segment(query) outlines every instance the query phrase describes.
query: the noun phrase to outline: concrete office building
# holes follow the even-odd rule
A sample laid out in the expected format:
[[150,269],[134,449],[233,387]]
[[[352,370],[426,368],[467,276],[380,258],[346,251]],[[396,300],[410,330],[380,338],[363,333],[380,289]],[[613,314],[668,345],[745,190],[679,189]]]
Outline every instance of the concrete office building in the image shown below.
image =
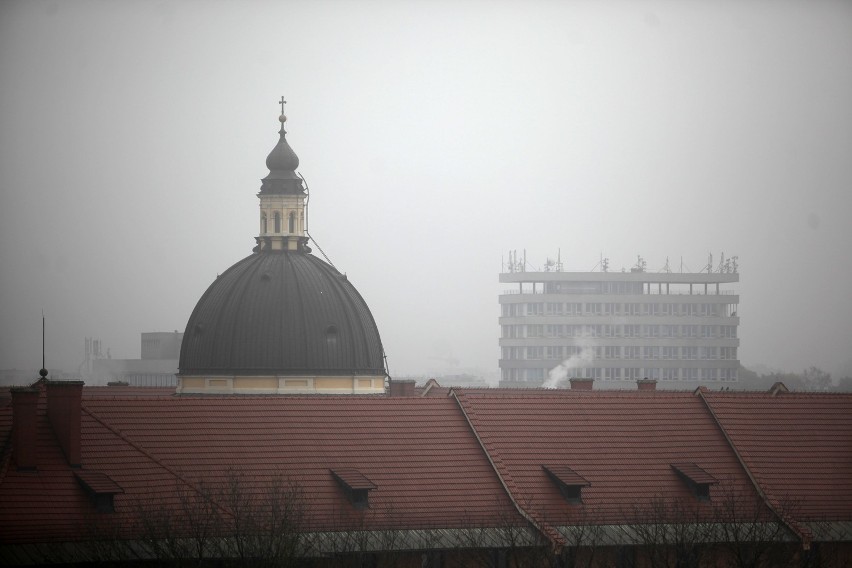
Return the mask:
[[526,262],[510,261],[499,278],[500,283],[508,285],[499,296],[500,308],[501,386],[558,386],[563,379],[584,378],[608,381],[632,381],[645,378],[668,382],[699,381],[705,384],[715,381],[736,382],[739,365],[737,328],[739,323],[737,312],[739,296],[728,286],[740,280],[735,257],[713,269],[711,261],[701,273],[647,272],[642,259],[630,271],[607,272],[605,262],[600,272],[564,272],[561,263],[548,262],[544,271],[528,271]]

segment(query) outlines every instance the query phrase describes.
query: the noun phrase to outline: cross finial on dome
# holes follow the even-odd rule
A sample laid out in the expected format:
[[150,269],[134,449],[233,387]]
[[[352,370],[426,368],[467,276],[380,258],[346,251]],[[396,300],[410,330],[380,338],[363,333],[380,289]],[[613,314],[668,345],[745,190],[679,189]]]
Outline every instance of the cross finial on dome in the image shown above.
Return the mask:
[[283,123],[287,120],[285,113],[285,107],[284,105],[288,102],[284,99],[283,95],[278,103],[281,105],[281,113],[279,117],[279,121],[282,123],[282,127],[283,127]]

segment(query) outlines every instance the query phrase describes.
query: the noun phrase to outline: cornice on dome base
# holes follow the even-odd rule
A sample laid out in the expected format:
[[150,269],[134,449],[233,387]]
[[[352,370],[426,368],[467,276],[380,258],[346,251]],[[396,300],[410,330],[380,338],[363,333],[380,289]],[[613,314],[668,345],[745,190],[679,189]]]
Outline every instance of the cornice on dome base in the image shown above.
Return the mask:
[[255,252],[267,253],[268,252],[291,252],[310,253],[311,249],[308,245],[309,237],[290,235],[279,235],[275,236],[263,236],[255,237],[257,245],[253,250]]

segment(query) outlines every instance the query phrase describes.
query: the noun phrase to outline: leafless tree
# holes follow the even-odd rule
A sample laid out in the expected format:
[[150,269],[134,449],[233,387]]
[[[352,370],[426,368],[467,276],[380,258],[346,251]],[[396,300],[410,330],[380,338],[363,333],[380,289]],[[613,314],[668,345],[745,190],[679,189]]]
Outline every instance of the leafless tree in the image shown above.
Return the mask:
[[713,501],[714,519],[717,529],[720,533],[719,546],[727,553],[723,556],[727,566],[734,568],[752,568],[794,566],[801,544],[798,537],[791,529],[789,523],[794,519],[799,508],[792,499],[783,499],[771,510],[763,500],[751,494],[746,494],[730,489],[722,489]]
[[297,564],[305,549],[305,526],[308,509],[305,497],[299,485],[281,476],[260,480],[253,484],[243,475],[234,471],[228,471],[222,484],[217,485],[203,481],[190,485],[179,481],[172,498],[147,499],[136,503],[133,530],[144,546],[144,555],[160,563],[176,566],[194,566],[207,564],[214,560],[219,565],[286,567]]
[[218,503],[226,513],[223,517],[220,532],[224,538],[218,539],[219,557],[243,564],[249,563],[253,566],[264,566],[277,567],[295,565],[306,550],[308,510],[307,499],[299,484],[283,476],[277,476],[252,483],[246,476],[234,471],[228,471],[224,485],[215,496]]
[[697,500],[673,499],[664,499],[660,497],[652,499],[648,504],[635,506],[631,515],[634,520],[628,527],[629,532],[635,537],[642,549],[642,554],[648,561],[652,568],[699,568],[707,551],[707,544],[711,539],[712,515]]

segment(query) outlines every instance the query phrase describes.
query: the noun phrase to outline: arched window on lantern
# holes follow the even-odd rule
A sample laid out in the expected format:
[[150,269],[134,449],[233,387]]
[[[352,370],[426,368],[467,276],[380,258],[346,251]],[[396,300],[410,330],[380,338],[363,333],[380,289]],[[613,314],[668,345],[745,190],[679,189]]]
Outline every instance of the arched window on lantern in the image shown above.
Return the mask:
[[295,233],[295,214],[296,213],[292,212],[289,214],[288,227],[288,232],[291,234]]
[[280,213],[276,211],[274,214],[274,232],[277,234],[281,232],[281,218]]
[[264,212],[261,216],[261,234],[266,234],[267,232],[267,217],[265,213]]

